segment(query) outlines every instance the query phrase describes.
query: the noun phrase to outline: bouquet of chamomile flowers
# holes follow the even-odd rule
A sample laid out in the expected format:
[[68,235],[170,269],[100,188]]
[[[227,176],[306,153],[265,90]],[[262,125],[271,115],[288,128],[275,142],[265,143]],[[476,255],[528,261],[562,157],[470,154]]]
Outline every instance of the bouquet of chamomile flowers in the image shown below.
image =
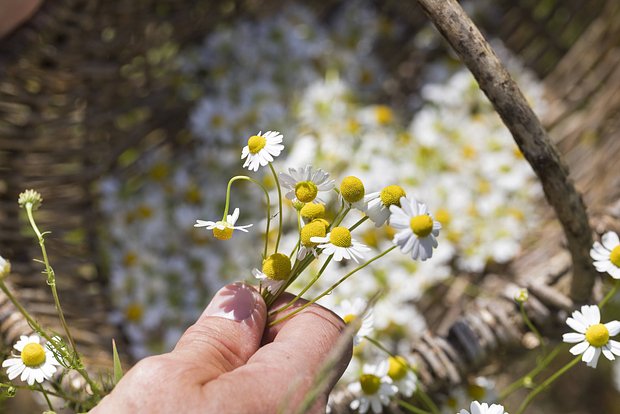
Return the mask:
[[[357,272],[397,248],[415,260],[423,261],[432,257],[433,249],[437,247],[441,224],[433,216],[425,204],[407,193],[400,185],[392,184],[373,192],[367,192],[363,182],[355,176],[344,177],[339,184],[324,170],[309,165],[277,173],[272,163],[284,150],[283,135],[273,130],[251,136],[242,151],[243,167],[255,172],[266,166],[273,176],[277,192],[277,213],[272,215],[272,203],[268,190],[259,180],[243,175],[232,177],[228,183],[224,211],[221,221],[197,220],[195,227],[202,227],[212,231],[215,238],[222,240],[230,239],[236,230],[246,232],[253,224],[238,225],[239,211],[238,207],[230,214],[231,185],[237,181],[249,181],[262,188],[266,201],[266,222],[264,244],[260,266],[251,271],[267,304],[271,305],[292,283],[299,279],[314,261],[323,262],[319,270],[309,277],[300,293],[278,312],[288,308],[314,285],[331,262],[353,261],[358,266],[345,274],[335,283],[304,305],[308,306],[329,293]],[[392,246],[371,257],[371,249],[354,238],[354,231],[368,219],[378,227],[389,224],[395,231]],[[283,229],[283,197],[295,211],[297,219],[297,242],[291,251],[282,251],[280,245]],[[275,243],[270,243],[270,227],[274,217],[278,217],[278,228]],[[355,211],[361,213],[360,219],[350,226],[342,225],[346,218]],[[336,211],[330,211],[328,206],[336,204]],[[303,309],[287,314],[288,318]]]

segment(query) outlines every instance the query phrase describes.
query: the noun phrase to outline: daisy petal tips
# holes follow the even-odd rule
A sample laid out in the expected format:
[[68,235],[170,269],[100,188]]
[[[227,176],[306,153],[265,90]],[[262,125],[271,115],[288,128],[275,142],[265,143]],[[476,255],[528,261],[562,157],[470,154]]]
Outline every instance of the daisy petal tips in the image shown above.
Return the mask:
[[497,404],[493,404],[489,406],[487,403],[480,403],[477,401],[472,401],[470,407],[470,412],[462,408],[458,414],[507,414],[503,406]]
[[275,157],[279,156],[284,147],[281,143],[283,139],[283,135],[275,131],[269,131],[264,134],[260,132],[256,135],[251,136],[248,140],[247,144],[242,150],[241,159],[246,159],[242,167],[252,171],[257,171],[260,166],[265,166],[273,161]]
[[599,307],[595,305],[585,305],[581,307],[581,311],[574,311],[571,316],[565,321],[575,332],[567,333],[563,335],[563,341],[569,343],[577,343],[568,351],[574,355],[582,355],[582,359],[589,367],[596,368],[601,352],[608,360],[614,360],[616,356],[620,356],[620,343],[609,338],[620,333],[620,321],[613,321],[603,324],[600,321],[601,319]]
[[594,265],[597,271],[603,273],[608,273],[613,279],[620,279],[620,241],[618,235],[614,232],[606,232],[602,237],[601,242],[595,241],[590,251],[590,256],[594,261]]

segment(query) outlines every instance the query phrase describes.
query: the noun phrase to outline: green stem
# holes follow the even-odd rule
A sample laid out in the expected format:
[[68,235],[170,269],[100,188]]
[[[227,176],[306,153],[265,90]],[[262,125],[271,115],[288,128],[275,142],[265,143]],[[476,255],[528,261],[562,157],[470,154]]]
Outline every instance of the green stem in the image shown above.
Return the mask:
[[527,326],[535,335],[539,341],[541,345],[544,355],[546,352],[546,346],[544,338],[542,336],[538,330],[531,321],[525,311],[524,302],[519,302],[520,311],[524,321]]
[[40,391],[43,395],[46,401],[48,406],[51,411],[55,411],[51,402],[46,391],[43,387],[42,384],[38,383],[37,385]]
[[409,403],[405,401],[398,399],[397,398],[396,402],[398,405],[411,412],[411,413],[418,414],[430,414],[430,412],[416,407]]
[[557,356],[564,346],[564,343],[558,345],[540,362],[536,366],[536,367],[520,378],[509,385],[503,390],[501,392],[498,399],[501,401],[508,397],[511,394],[523,386],[528,382],[531,381],[551,363]]
[[267,220],[265,234],[265,244],[264,248],[263,259],[267,258],[268,241],[270,225],[271,218],[270,207],[270,198],[267,190],[261,183],[256,180],[252,178],[247,176],[242,175],[240,176],[235,176],[230,179],[227,186],[225,205],[222,221],[226,222],[229,209],[231,189],[232,184],[236,181],[242,180],[249,181],[255,184],[260,187],[265,195],[266,199],[267,213]]
[[278,253],[278,247],[280,244],[280,238],[282,235],[282,190],[280,187],[280,180],[278,180],[278,175],[271,164],[269,162],[269,168],[273,174],[273,178],[276,183],[276,187],[278,190],[278,237],[276,240],[276,246],[275,253]]
[[532,391],[527,396],[515,414],[522,414],[531,402],[539,393],[543,391],[556,380],[562,375],[575,365],[581,360],[582,356],[578,355],[563,367]]
[[325,270],[327,266],[333,257],[332,253],[326,260],[322,266],[319,271],[311,281],[305,286],[303,290],[296,295],[291,301],[282,307],[268,313],[272,316],[285,310],[291,307],[296,301],[300,299],[302,295],[310,289],[314,283],[318,280]]
[[27,203],[26,206],[27,215],[30,223],[37,237],[43,257],[45,268],[45,272],[47,276],[47,282],[51,289],[54,300],[55,306],[59,319],[76,358],[79,359],[75,342],[71,334],[67,324],[61,307],[59,298],[56,287],[56,281],[54,272],[50,265],[44,242],[44,238],[37,226],[32,213],[32,203]]
[[[81,374],[91,387],[93,393],[99,395],[99,388],[90,378],[87,373],[83,368],[82,362],[78,352],[76,344],[71,334],[61,307],[59,298],[56,287],[56,281],[54,271],[50,265],[45,246],[43,234],[39,230],[34,219],[32,212],[33,203],[26,203],[25,207],[29,221],[38,239],[42,254],[45,267],[45,272],[47,275],[47,282],[51,289],[54,300],[56,310],[60,321],[71,347],[73,354],[70,359],[74,368]],[[46,333],[44,336],[49,342],[52,339]],[[22,313],[26,318],[27,312],[22,307]],[[27,320],[33,320],[27,317]]]
[[302,224],[301,218],[301,214],[299,210],[297,212],[297,224],[299,236],[298,240],[290,255],[289,256],[289,260],[292,260],[292,258],[296,252],[297,252],[300,247],[301,243],[301,233],[302,227],[301,222]]
[[608,301],[612,298],[617,291],[620,286],[620,280],[615,280],[615,283],[613,287],[601,301],[599,302],[598,307],[601,308],[605,306]]
[[336,227],[341,224],[344,219],[351,209],[350,205],[349,207],[346,208],[340,217],[337,217],[337,221],[335,218],[335,220],[332,224],[332,227],[330,228]]
[[368,216],[364,216],[359,220],[352,226],[349,229],[350,233],[351,232],[357,228],[360,225],[364,222],[370,218]]
[[330,287],[324,291],[319,295],[294,311],[281,318],[269,323],[269,326],[273,326],[278,323],[282,322],[292,317],[306,308],[310,306],[319,300],[323,297],[329,294],[338,286],[342,283],[349,277],[358,271],[384,256],[396,248],[398,246],[393,246],[371,259],[367,262],[357,267],[345,275]]

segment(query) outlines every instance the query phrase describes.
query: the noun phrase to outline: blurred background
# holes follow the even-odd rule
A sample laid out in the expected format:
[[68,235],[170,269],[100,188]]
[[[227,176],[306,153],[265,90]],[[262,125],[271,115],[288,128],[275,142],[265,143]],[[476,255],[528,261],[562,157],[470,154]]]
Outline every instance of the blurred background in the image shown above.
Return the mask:
[[[196,219],[217,220],[222,215],[227,179],[241,172],[240,153],[249,136],[268,129],[283,132],[286,149],[275,165],[278,171],[309,164],[328,171],[337,182],[348,174],[362,177],[368,193],[396,183],[426,203],[444,227],[433,260],[415,264],[398,253],[361,272],[322,303],[336,309],[345,299],[368,298],[381,289],[386,293],[375,309],[375,336],[401,352],[425,329],[442,336],[473,299],[498,294],[482,282],[491,276],[519,284],[560,254],[562,239],[534,175],[476,83],[415,2],[361,0],[308,2],[285,1],[57,0],[32,4],[32,9],[20,11],[9,1],[2,3],[4,36],[0,41],[0,254],[12,262],[11,283],[29,309],[48,325],[55,326],[53,305],[34,259],[41,255],[17,206],[18,193],[30,187],[42,192],[44,203],[37,215],[41,228],[50,231],[47,244],[58,279],[61,298],[82,349],[93,368],[110,367],[111,338],[115,338],[128,365],[145,356],[168,351],[203,309],[213,292],[230,280],[251,279],[251,269],[260,265],[260,233],[235,235],[229,243],[214,240],[207,231],[192,228]],[[547,0],[473,0],[460,2],[497,51],[559,146],[592,214],[617,218],[618,178],[612,163],[619,153],[618,109],[620,6],[616,0],[571,1]],[[618,413],[620,371],[604,360],[596,371],[578,366],[538,401],[529,412],[562,413]],[[464,377],[465,387],[439,390],[437,397],[449,413],[473,398],[493,398],[499,389],[534,365],[534,355],[524,359],[522,348],[501,350],[492,362]],[[241,224],[254,223],[254,230],[264,229],[263,195],[253,187],[235,187],[231,206],[242,209]],[[369,226],[361,227],[356,238],[380,252],[389,244],[394,232]],[[4,353],[21,332],[15,318],[7,310],[0,319]],[[358,374],[360,365],[376,356],[362,346],[342,382],[344,386]],[[282,245],[292,247],[296,242],[294,214],[285,215],[290,230]],[[317,289],[330,285],[348,269],[340,267],[326,273]],[[618,228],[618,221],[600,219],[596,231]],[[260,171],[253,175],[274,191],[272,179]],[[620,319],[617,302],[612,302],[609,319]],[[11,29],[11,12],[24,22]]]

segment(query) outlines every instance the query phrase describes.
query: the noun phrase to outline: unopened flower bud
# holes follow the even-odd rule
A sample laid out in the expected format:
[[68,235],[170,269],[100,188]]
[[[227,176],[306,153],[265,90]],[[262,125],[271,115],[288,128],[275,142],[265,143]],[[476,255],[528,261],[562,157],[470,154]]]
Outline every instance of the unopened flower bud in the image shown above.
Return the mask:
[[515,301],[520,304],[524,303],[528,300],[529,294],[528,295],[528,290],[524,288],[520,288],[516,293],[514,297]]

